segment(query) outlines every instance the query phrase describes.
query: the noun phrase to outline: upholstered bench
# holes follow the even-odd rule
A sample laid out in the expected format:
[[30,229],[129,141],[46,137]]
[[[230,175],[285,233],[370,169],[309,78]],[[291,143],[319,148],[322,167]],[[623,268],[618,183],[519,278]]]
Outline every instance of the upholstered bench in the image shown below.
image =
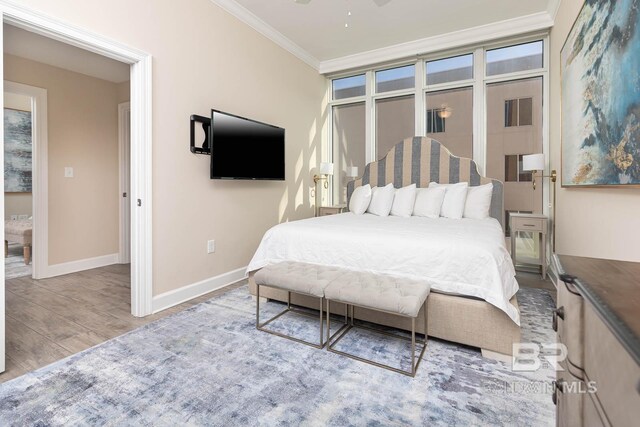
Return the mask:
[[[256,308],[256,329],[286,338],[318,348],[324,348],[323,320],[324,302],[324,289],[329,283],[343,273],[344,271],[333,267],[289,261],[267,266],[259,270],[255,275],[257,303]],[[291,293],[295,293],[319,298],[319,340],[318,344],[264,328],[270,323],[289,312],[310,316],[309,312],[297,309],[291,305]],[[260,323],[260,286],[266,286],[287,291],[287,308],[264,323]]]
[[23,246],[24,261],[26,266],[30,263],[32,238],[32,220],[5,220],[5,257],[8,257],[8,242],[12,242],[22,244]]
[[[421,281],[363,272],[345,271],[327,285],[324,290],[327,307],[327,314],[331,311],[330,302],[337,302],[347,304],[347,312],[351,311],[351,321],[335,334],[335,339],[327,334],[327,347],[329,351],[413,377],[423,357],[427,343],[427,335],[425,334],[420,353],[416,362],[416,322],[420,309],[424,306],[424,330],[427,331],[427,301],[430,291],[430,284],[425,281]],[[353,320],[355,307],[359,307],[411,318],[412,322],[411,339],[411,370],[407,371],[373,361],[335,349],[336,344],[353,328],[361,328],[403,339],[407,338],[370,328],[363,325],[355,325]],[[327,331],[331,327],[329,314],[327,316]]]

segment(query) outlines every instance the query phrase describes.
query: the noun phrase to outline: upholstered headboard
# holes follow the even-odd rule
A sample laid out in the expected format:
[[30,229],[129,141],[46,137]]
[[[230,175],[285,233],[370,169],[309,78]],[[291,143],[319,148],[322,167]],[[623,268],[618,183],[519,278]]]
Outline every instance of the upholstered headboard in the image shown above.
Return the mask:
[[498,180],[481,176],[478,171],[477,165],[472,159],[456,157],[438,141],[425,137],[408,138],[394,146],[385,157],[378,161],[367,164],[362,177],[348,183],[347,188],[347,201],[356,187],[368,184],[372,186],[382,186],[392,183],[398,188],[415,183],[418,188],[428,186],[430,182],[447,183],[469,182],[469,186],[477,186],[493,182],[493,190],[490,215],[498,220],[504,229],[504,216],[503,183]]

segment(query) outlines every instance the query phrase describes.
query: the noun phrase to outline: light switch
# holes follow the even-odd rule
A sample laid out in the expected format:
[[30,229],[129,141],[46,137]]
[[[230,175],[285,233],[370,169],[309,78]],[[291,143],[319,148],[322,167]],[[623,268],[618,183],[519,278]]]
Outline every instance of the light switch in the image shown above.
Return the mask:
[[65,178],[73,178],[74,176],[74,174],[73,167],[65,167],[64,170],[64,174]]

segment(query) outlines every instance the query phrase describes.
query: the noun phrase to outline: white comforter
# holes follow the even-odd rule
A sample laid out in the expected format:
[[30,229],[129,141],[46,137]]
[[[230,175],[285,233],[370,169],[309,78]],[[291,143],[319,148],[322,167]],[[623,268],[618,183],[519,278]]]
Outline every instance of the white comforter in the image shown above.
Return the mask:
[[481,298],[504,311],[516,324],[520,325],[519,312],[508,302],[518,289],[514,267],[505,245],[503,232],[498,222],[493,218],[483,220],[412,217],[406,218],[393,216],[381,217],[369,214],[359,215],[346,213],[279,224],[268,230],[248,267],[248,272],[285,260],[327,265],[350,269],[418,279],[427,279],[431,282],[432,290]]

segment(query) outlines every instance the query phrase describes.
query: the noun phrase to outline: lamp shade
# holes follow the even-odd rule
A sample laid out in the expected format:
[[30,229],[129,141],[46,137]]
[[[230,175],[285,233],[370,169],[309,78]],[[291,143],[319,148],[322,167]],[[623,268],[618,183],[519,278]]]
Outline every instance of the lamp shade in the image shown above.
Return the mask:
[[346,176],[352,178],[354,178],[358,176],[358,167],[354,166],[350,166],[346,168]]
[[545,169],[545,156],[542,152],[538,154],[524,155],[523,158],[523,171],[540,171]]
[[333,175],[334,169],[334,164],[329,162],[321,162],[320,167],[320,174],[323,175]]

